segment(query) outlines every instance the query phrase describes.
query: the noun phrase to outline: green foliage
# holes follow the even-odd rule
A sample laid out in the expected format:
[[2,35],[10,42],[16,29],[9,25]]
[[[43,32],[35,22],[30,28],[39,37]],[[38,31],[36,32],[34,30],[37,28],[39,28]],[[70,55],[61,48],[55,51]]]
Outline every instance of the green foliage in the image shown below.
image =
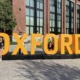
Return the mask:
[[4,30],[4,32],[7,30],[11,30],[11,32],[14,28],[16,24],[16,21],[13,16],[12,9],[11,0],[3,0],[5,1],[1,0],[0,1],[0,28]]
[[17,42],[10,42],[10,45],[17,45]]
[[39,46],[35,46],[38,48],[42,48],[43,46],[41,43]]

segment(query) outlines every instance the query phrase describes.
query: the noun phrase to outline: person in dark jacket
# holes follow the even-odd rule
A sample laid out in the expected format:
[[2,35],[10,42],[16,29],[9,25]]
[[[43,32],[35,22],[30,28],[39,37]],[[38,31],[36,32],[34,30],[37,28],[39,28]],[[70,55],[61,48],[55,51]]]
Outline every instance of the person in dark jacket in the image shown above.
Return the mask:
[[0,37],[0,49],[2,49],[3,45],[2,37]]
[[53,43],[50,41],[48,44],[48,48],[49,50],[53,50],[54,46],[53,48]]
[[3,46],[2,37],[0,37],[0,59],[2,55]]

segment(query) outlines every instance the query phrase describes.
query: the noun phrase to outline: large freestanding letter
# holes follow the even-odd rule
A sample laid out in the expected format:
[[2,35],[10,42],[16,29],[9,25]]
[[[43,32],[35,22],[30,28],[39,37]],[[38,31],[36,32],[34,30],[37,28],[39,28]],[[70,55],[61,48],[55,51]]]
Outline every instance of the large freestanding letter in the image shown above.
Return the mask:
[[[56,35],[52,34],[47,34],[46,36],[45,34],[44,41],[44,51],[46,54],[50,54],[51,55],[56,54],[56,53],[58,50],[58,37]],[[50,37],[53,38],[54,43],[53,41],[54,49],[50,51],[49,52],[48,45],[48,40]]]
[[37,39],[36,38],[43,36],[40,34],[32,34],[31,43],[31,55],[34,55],[35,51],[35,47],[38,45],[40,45],[40,42],[35,40]]
[[73,34],[73,41],[72,50],[74,54],[80,54],[80,35],[79,34],[75,34],[74,36]]
[[59,41],[60,47],[59,45],[60,48],[59,49],[61,54],[65,54],[66,52],[70,54],[74,54],[72,52],[71,45],[72,47],[72,35],[66,34],[61,34],[59,37]]
[[13,35],[16,40],[18,45],[16,47],[12,54],[12,55],[16,55],[20,48],[21,50],[24,55],[28,55],[28,53],[26,49],[23,44],[25,39],[26,39],[27,35],[28,34],[24,34],[21,38],[21,40],[18,35],[19,34],[13,33]]
[[3,37],[4,41],[4,48],[2,52],[2,55],[6,55],[8,53],[10,46],[10,40],[8,35],[4,33],[0,33],[0,37]]

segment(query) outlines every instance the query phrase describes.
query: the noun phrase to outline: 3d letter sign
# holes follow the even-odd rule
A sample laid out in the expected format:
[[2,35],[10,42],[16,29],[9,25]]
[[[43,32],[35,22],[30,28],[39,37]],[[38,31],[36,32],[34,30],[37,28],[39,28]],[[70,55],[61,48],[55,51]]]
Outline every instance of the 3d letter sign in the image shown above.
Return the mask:
[[[70,34],[60,34],[58,38],[55,34],[46,34],[43,39],[42,45],[43,43],[43,49],[46,54],[50,54],[53,55],[57,53],[58,51],[62,54],[66,54],[64,53],[66,52],[70,54],[80,54],[80,45],[79,47],[80,43],[80,35],[78,34],[68,35]],[[15,48],[12,53],[12,55],[17,55],[17,53],[19,50],[20,48],[23,54],[24,55],[28,55],[28,52],[23,44],[25,39],[27,38],[28,34],[24,33],[26,34],[23,34],[22,38],[19,38],[19,35],[15,33],[13,33],[13,35],[17,43],[16,47]],[[4,41],[4,50],[2,51],[2,55],[6,55],[8,52],[10,48],[10,40],[8,35],[4,33],[0,33],[0,37],[3,37]],[[35,46],[39,46],[40,44],[40,42],[35,40],[35,38],[38,38],[36,37],[40,38],[43,36],[40,34],[32,34],[31,37],[31,55],[34,55],[35,53]],[[53,43],[54,47],[53,50],[49,50],[47,46],[48,45],[48,41],[49,37],[53,38]]]

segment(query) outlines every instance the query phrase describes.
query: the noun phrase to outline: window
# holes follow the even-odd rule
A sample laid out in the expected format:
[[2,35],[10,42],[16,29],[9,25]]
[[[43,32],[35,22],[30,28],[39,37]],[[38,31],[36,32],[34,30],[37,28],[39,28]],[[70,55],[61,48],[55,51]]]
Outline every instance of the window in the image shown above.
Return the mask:
[[26,5],[29,6],[30,0],[26,0]]
[[61,19],[62,21],[61,16],[61,0],[57,0],[57,32],[60,33],[61,33]]
[[[53,33],[57,34],[61,33],[61,19],[62,21],[61,16],[61,1],[63,0],[50,0],[50,31]],[[57,4],[56,5],[56,3],[57,3]]]
[[55,33],[54,29],[55,27],[55,0],[50,0],[50,32],[54,32]]
[[26,0],[26,31],[28,34],[32,34],[34,31],[34,0]]
[[69,34],[73,34],[74,32],[74,3],[72,1],[66,0],[66,33]]
[[[26,0],[26,32],[29,34],[36,33],[34,32],[38,33],[36,32],[43,34],[43,0]],[[35,6],[35,4],[36,4],[36,5]],[[36,14],[36,15],[35,16],[35,14]]]
[[37,33],[39,33],[43,34],[43,0],[36,0],[37,2],[37,10],[36,8],[37,16]]
[[71,12],[71,33],[75,33],[73,32],[72,31],[74,31],[74,4],[75,3],[71,2],[71,11],[70,9]]
[[77,5],[77,33],[80,34],[80,5]]
[[30,0],[30,6],[33,7],[34,7],[34,0]]

